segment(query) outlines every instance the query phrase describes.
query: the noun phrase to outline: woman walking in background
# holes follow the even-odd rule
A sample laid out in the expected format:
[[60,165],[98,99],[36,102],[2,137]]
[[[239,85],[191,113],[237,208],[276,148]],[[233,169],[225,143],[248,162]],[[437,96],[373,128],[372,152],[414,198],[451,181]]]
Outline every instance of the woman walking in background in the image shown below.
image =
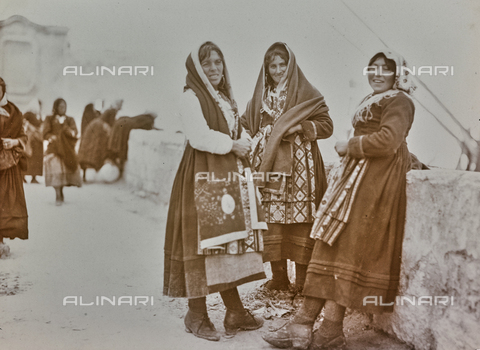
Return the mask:
[[264,320],[253,316],[244,308],[237,289],[238,285],[265,277],[261,253],[262,248],[261,233],[251,229],[243,222],[248,234],[246,239],[235,238],[225,239],[226,235],[217,234],[211,237],[212,245],[202,245],[207,242],[199,226],[209,225],[208,234],[217,233],[220,223],[232,217],[231,214],[243,217],[243,213],[239,211],[233,197],[220,195],[222,199],[221,205],[215,200],[216,196],[208,195],[206,206],[208,213],[203,215],[197,212],[203,207],[196,200],[201,196],[203,181],[197,180],[197,175],[211,174],[219,178],[225,177],[229,174],[242,172],[240,158],[246,157],[250,148],[250,142],[242,131],[223,54],[215,44],[207,41],[189,55],[186,62],[187,73],[186,84],[182,97],[180,115],[188,142],[173,185],[168,214],[165,240],[164,287],[164,294],[173,297],[188,297],[188,311],[184,321],[186,330],[198,337],[218,342],[220,335],[210,320],[207,312],[206,297],[209,293],[219,292],[227,309],[224,321],[225,330],[228,336],[232,336],[239,330],[253,330],[261,327]]
[[46,117],[43,126],[43,138],[49,142],[46,153],[45,160],[45,185],[55,187],[56,197],[56,206],[62,205],[64,198],[63,187],[68,186],[74,186],[81,187],[81,181],[80,170],[76,153],[75,152],[75,146],[77,139],[77,129],[75,121],[72,117],[66,116],[67,105],[64,99],[60,98],[54,101],[52,115]]
[[[343,157],[341,170],[327,191],[320,205],[311,236],[316,239],[304,289],[305,301],[291,322],[278,331],[265,335],[263,339],[278,348],[292,347],[296,349],[332,349],[345,347],[345,337],[343,331],[343,321],[346,307],[370,313],[392,312],[399,281],[406,208],[406,174],[411,168],[411,157],[405,141],[414,119],[414,104],[410,96],[415,89],[410,76],[400,68],[407,66],[403,57],[388,51],[375,54],[369,63],[368,81],[373,90],[359,105],[353,117],[354,136],[347,141],[338,141],[334,149]],[[325,305],[325,317],[319,329],[311,336],[314,322]],[[381,299],[380,305],[365,302],[366,297]]]
[[28,239],[28,218],[25,198],[23,186],[23,179],[21,165],[27,140],[23,127],[23,119],[22,114],[18,108],[11,102],[7,100],[5,81],[0,77],[0,257],[5,257],[9,255],[10,250],[9,246],[4,243],[4,238],[15,239],[13,238]]
[[98,117],[100,116],[100,112],[96,110],[95,111],[94,104],[90,103],[85,106],[85,108],[82,116],[81,125],[81,136],[83,137],[88,125],[94,120]]
[[264,174],[272,172],[283,174],[280,182],[266,181],[261,189],[268,227],[268,231],[264,233],[264,261],[271,263],[273,277],[265,286],[271,290],[288,290],[287,259],[295,261],[296,271],[296,290],[301,292],[305,279],[307,267],[315,241],[309,237],[314,218],[315,208],[319,203],[327,187],[324,165],[316,140],[330,137],[334,129],[323,97],[317,89],[310,84],[297,64],[294,54],[285,43],[275,43],[266,52],[263,65],[252,97],[242,118],[242,124],[253,138],[251,161],[254,171]]
[[81,140],[78,155],[80,165],[83,170],[83,181],[86,182],[86,168],[93,168],[97,172],[101,169],[108,155],[108,142],[112,131],[112,127],[115,121],[117,110],[112,108],[105,111],[102,115],[91,122],[81,136]]
[[23,174],[32,176],[31,183],[38,184],[36,176],[43,176],[43,158],[44,156],[43,137],[41,129],[42,123],[41,118],[37,118],[37,115],[32,112],[28,112],[24,114],[25,132],[28,138],[25,152],[27,156],[27,169]]

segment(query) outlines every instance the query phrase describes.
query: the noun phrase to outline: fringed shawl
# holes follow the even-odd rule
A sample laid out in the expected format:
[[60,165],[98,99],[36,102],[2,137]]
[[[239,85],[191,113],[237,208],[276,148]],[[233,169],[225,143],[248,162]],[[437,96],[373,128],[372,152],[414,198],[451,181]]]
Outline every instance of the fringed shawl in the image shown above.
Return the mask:
[[[188,56],[186,63],[187,72],[186,83],[186,88],[190,89],[194,92],[200,103],[203,115],[210,129],[221,132],[227,135],[231,135],[230,130],[219,100],[220,98],[204,74],[199,62],[198,55],[198,48]],[[195,173],[202,172],[214,172],[215,177],[223,177],[227,176],[228,172],[234,172],[238,171],[237,163],[235,155],[231,152],[225,155],[212,154],[207,152],[196,152],[195,161]],[[224,62],[224,68],[225,90],[230,101],[235,107],[228,72]],[[241,128],[238,122],[237,127],[236,135],[241,135]]]
[[[284,174],[290,174],[293,163],[292,150],[292,144],[294,135],[290,135],[285,139],[284,135],[290,128],[299,124],[315,114],[327,112],[328,108],[325,103],[323,96],[315,87],[310,84],[297,64],[295,55],[285,43],[275,43],[271,47],[281,45],[285,47],[289,54],[289,61],[287,71],[287,97],[283,115],[279,117],[274,126],[265,150],[263,161],[259,169],[259,173],[278,172]],[[252,137],[259,131],[263,109],[263,98],[266,87],[266,75],[269,67],[262,66],[252,98],[249,102],[245,113],[242,117],[242,124],[249,132]],[[261,184],[269,187],[272,183]]]

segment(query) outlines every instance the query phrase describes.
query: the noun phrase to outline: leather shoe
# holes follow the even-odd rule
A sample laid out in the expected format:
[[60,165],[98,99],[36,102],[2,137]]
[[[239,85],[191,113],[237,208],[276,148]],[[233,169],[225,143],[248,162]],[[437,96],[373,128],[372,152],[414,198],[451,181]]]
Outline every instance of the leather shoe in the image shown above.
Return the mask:
[[312,339],[312,331],[313,325],[303,325],[290,322],[281,328],[274,332],[265,333],[262,337],[265,341],[278,348],[288,348],[292,347],[295,349],[306,350],[310,344]]
[[241,311],[235,311],[227,309],[224,321],[224,325],[227,336],[234,336],[237,332],[242,330],[245,331],[258,329],[262,327],[264,323],[263,319],[257,316],[253,316],[250,311],[245,309]]
[[184,319],[185,329],[187,333],[192,333],[197,337],[213,341],[219,341],[221,337],[219,333],[216,330],[213,324],[210,320],[207,314],[200,313],[194,312],[189,309]]
[[281,280],[277,280],[274,279],[267,281],[264,285],[265,288],[271,291],[275,290],[276,291],[288,291],[289,283],[289,281],[287,280],[285,281]]
[[342,350],[346,349],[346,339],[343,333],[340,335],[328,338],[322,335],[320,331],[318,330],[313,333],[313,338],[309,348],[309,350],[320,350],[324,349],[335,350]]

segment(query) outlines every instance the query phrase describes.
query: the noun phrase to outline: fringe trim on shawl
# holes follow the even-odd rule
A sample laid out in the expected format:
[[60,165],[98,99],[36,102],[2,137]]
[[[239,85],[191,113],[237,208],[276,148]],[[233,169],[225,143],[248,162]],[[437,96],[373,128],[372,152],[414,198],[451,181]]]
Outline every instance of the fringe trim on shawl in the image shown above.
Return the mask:
[[357,108],[352,119],[352,123],[355,128],[358,122],[362,122],[364,123],[373,118],[373,115],[371,111],[371,107],[376,104],[378,106],[380,102],[383,98],[388,99],[392,97],[397,95],[401,90],[389,90],[379,94],[374,94],[372,93],[365,97]]
[[351,211],[357,192],[359,186],[364,176],[369,164],[368,159],[357,159],[346,156],[342,161],[342,165],[340,170],[332,185],[327,190],[317,211],[310,237],[314,239],[319,239],[332,246],[345,227],[348,222]]

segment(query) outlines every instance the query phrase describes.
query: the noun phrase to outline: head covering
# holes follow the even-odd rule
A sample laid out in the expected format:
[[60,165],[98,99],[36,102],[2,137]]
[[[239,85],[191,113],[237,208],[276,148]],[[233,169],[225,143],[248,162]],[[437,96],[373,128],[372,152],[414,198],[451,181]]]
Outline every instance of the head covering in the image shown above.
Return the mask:
[[[230,77],[225,63],[223,58],[223,71],[221,83],[217,90],[214,89],[203,70],[199,57],[200,48],[206,43],[204,43],[192,52],[192,59],[196,70],[204,85],[219,107],[223,115],[226,120],[230,130],[234,132],[229,133],[236,139],[237,135],[236,133],[238,128],[236,127],[239,121],[237,104],[236,103],[233,96],[233,92],[231,86]],[[211,44],[216,45],[210,42],[206,42]]]
[[[215,90],[205,74],[201,65],[199,57],[199,49],[206,43],[203,43],[193,50],[188,57],[186,63],[187,73],[185,90],[190,89],[194,92],[200,102],[203,114],[210,128],[230,135],[230,132],[227,120],[229,113],[221,96],[227,99],[232,108],[237,112],[237,107],[232,91],[230,78],[225,60],[223,60],[223,85],[219,92]],[[214,111],[214,115],[209,114]]]
[[407,68],[407,62],[401,55],[393,51],[378,51],[372,58],[381,53],[385,55],[386,58],[394,61],[396,65],[395,81],[391,89],[379,94],[371,93],[364,98],[357,108],[353,116],[352,121],[353,127],[359,122],[365,122],[373,117],[373,116],[370,110],[372,105],[376,104],[378,105],[381,100],[385,98],[390,98],[402,91],[409,97],[412,95],[416,88],[415,84],[413,81],[413,77],[406,68]]
[[387,59],[393,60],[396,64],[396,72],[395,81],[393,87],[394,90],[400,90],[405,92],[410,95],[415,91],[416,87],[413,81],[413,77],[406,68],[407,68],[407,63],[403,56],[393,51],[381,51],[377,53],[383,53]]
[[40,119],[39,120],[35,114],[35,113],[29,111],[24,114],[24,119],[37,128],[41,126],[42,123]]
[[[194,65],[196,71],[201,80],[212,97],[218,104],[220,98],[218,92],[213,87],[208,78],[204,72],[199,58],[199,54],[200,48],[206,43],[203,43],[192,51],[190,55]],[[231,82],[227,67],[224,58],[223,60],[223,79],[224,81],[222,89],[232,104],[236,105],[234,99],[233,92],[231,86]],[[188,82],[187,80],[187,88],[188,86]]]
[[[263,161],[259,169],[260,172],[274,172],[289,173],[293,164],[293,159],[291,155],[291,143],[282,140],[288,129],[303,122],[315,113],[316,114],[327,112],[328,108],[325,103],[323,96],[315,87],[310,84],[297,64],[295,56],[291,49],[285,43],[277,42],[272,45],[268,50],[278,45],[282,45],[286,48],[289,55],[289,60],[286,75],[286,88],[287,95],[285,103],[284,112],[276,121],[265,149]],[[242,117],[242,125],[249,131],[251,136],[254,136],[259,130],[264,110],[264,102],[263,98],[266,88],[266,73],[268,69],[263,63],[252,98],[249,102],[245,113]]]
[[[62,98],[57,98],[54,102],[52,110],[53,116],[59,115],[58,114],[58,108],[61,102],[64,102],[65,104],[65,106],[67,106],[66,101]],[[67,111],[65,111],[64,116],[66,112]]]
[[0,101],[0,115],[2,115],[7,117],[11,116],[10,115],[3,107],[7,105],[8,101],[7,99],[7,95],[5,92],[4,95]]
[[[203,43],[193,50],[187,58],[186,63],[187,72],[185,90],[190,89],[194,92],[200,103],[203,115],[210,129],[221,132],[228,135],[232,135],[227,120],[225,116],[227,112],[221,102],[221,97],[217,91],[212,86],[204,72],[199,59],[199,50]],[[229,172],[238,170],[235,155],[231,152],[225,155],[219,155],[206,152],[196,152],[195,163],[195,172],[212,171],[219,174],[225,174]],[[223,65],[224,67],[224,84],[222,89],[229,100],[231,105],[236,109],[236,105],[234,99],[227,67],[224,59]],[[234,138],[238,137],[241,133],[240,125],[237,123]]]

